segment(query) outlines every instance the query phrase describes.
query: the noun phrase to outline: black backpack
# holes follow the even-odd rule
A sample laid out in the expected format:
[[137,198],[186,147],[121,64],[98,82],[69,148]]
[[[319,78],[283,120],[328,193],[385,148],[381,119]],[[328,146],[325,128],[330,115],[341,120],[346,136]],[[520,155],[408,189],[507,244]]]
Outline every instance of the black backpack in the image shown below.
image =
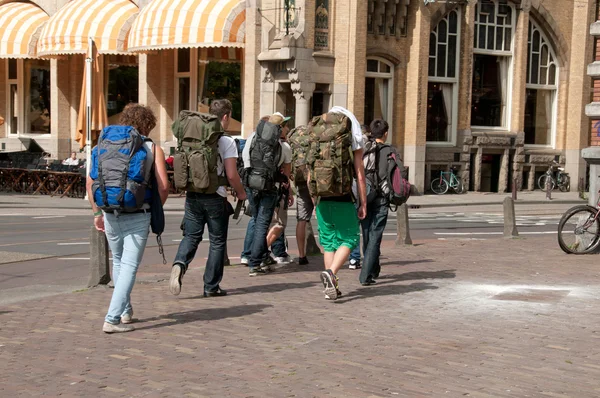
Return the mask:
[[281,129],[280,125],[267,122],[261,120],[257,128],[249,150],[251,167],[245,171],[245,176],[244,181],[246,186],[251,189],[259,191],[271,190],[275,190],[275,182],[279,182],[279,163],[281,158],[282,152],[280,141]]

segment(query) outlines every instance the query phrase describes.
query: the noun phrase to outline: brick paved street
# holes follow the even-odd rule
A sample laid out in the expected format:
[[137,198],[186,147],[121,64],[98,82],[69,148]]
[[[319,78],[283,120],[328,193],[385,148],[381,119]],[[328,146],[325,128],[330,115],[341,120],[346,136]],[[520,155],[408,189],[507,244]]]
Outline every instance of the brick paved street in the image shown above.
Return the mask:
[[138,331],[120,335],[103,335],[101,328],[112,290],[101,288],[0,307],[0,397],[45,395],[49,396],[254,397],[387,397],[391,396],[506,397],[600,397],[600,286],[600,268],[597,256],[566,256],[559,250],[553,235],[540,238],[470,241],[455,240],[422,242],[416,247],[396,249],[389,245],[384,250],[382,277],[376,286],[360,287],[357,271],[342,270],[340,284],[344,296],[336,302],[324,301],[318,275],[321,263],[305,269],[295,265],[265,277],[249,278],[245,267],[227,267],[222,287],[231,293],[224,298],[202,298],[200,261],[186,274],[181,297],[169,296],[167,287],[168,265],[164,269],[165,281],[136,285],[132,297]]

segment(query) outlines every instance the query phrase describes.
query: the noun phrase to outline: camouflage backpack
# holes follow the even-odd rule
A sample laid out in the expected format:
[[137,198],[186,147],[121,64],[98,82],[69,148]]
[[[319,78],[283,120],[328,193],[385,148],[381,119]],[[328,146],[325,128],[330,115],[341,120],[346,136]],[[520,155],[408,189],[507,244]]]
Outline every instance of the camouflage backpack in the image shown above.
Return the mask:
[[227,177],[218,175],[217,169],[219,160],[218,141],[225,133],[218,118],[213,115],[184,110],[180,112],[179,118],[172,124],[172,130],[178,142],[177,150],[173,157],[174,179],[175,186],[180,189],[193,192],[208,193],[216,193],[219,187],[223,185],[228,185]]
[[306,165],[307,161],[307,155],[310,148],[310,136],[308,126],[298,126],[289,133],[287,140],[290,145],[292,150],[291,177],[295,184],[306,183],[307,179],[307,169]]
[[307,157],[307,167],[310,180],[308,187],[312,197],[333,197],[351,194],[354,175],[352,144],[351,122],[345,115],[336,113],[327,113],[313,118],[308,127],[310,138],[310,147]]

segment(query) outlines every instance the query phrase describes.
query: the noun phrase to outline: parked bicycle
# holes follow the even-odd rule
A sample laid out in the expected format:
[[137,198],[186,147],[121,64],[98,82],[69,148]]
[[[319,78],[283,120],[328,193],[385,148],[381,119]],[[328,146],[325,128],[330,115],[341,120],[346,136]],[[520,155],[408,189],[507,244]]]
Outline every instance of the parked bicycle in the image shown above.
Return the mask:
[[595,208],[587,205],[578,205],[568,210],[562,217],[558,226],[558,241],[559,245],[563,251],[569,254],[585,254],[594,252],[600,245],[600,196]]
[[431,190],[435,193],[439,195],[444,194],[451,188],[458,194],[467,192],[460,178],[456,174],[456,168],[451,168],[450,172],[440,172],[440,176],[432,181],[431,186]]
[[[538,182],[538,187],[542,190],[546,190],[547,181],[550,185],[550,190],[554,190],[557,185],[561,192],[566,192],[570,191],[570,178],[568,174],[563,170],[566,170],[558,165],[560,164],[555,161],[553,161],[546,172],[546,173],[539,177]],[[557,167],[556,179],[553,174],[554,167]]]

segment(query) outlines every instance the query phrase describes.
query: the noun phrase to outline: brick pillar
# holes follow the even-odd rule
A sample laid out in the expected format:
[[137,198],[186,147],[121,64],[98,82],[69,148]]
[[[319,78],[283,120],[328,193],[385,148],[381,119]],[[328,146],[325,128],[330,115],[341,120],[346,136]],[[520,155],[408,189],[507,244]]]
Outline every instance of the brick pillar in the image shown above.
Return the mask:
[[161,104],[161,87],[163,83],[166,83],[167,77],[162,75],[163,70],[161,60],[161,55],[159,51],[158,53],[144,54],[139,54],[139,103],[146,105],[152,110],[157,118],[157,125],[149,135],[157,145],[162,145],[166,138],[166,134],[161,131],[161,115],[162,117],[161,107],[166,105]]
[[517,23],[514,40],[514,54],[512,88],[512,110],[511,119],[509,122],[509,130],[513,132],[524,132],[526,95],[526,78],[528,58],[527,49],[528,51],[528,35],[529,19],[530,15],[529,10],[530,6],[526,4],[518,15]]
[[261,67],[258,61],[258,56],[261,51],[261,16],[258,12],[258,7],[261,5],[259,0],[249,0],[246,10],[246,32],[244,56],[243,69],[243,112],[242,121],[243,127],[242,136],[247,137],[251,134],[259,119],[260,104],[261,100],[260,96],[261,84]]
[[[170,49],[166,50],[160,50],[158,56],[152,61],[159,62],[160,68],[159,76],[160,82],[160,90],[154,94],[159,94],[160,111],[159,120],[159,126],[160,142],[173,141],[173,136],[171,128],[173,120],[179,115],[175,115],[174,102],[175,104],[175,78],[174,80],[175,67],[174,62],[176,50]],[[151,82],[154,78],[154,72],[152,72]]]
[[[583,0],[575,3],[573,7],[572,29],[569,64],[568,99],[567,113],[569,118],[564,146],[566,158],[565,169],[570,175],[573,186],[581,178],[585,177],[585,162],[581,156],[581,149],[587,147],[589,142],[589,120],[584,113],[584,106],[590,102],[590,94],[591,80],[587,73],[587,65],[593,61],[593,40],[589,33],[591,23],[596,20],[595,10],[596,10],[595,0]],[[560,143],[556,143],[559,148]]]
[[508,188],[509,184],[508,178],[509,176],[509,167],[510,167],[509,163],[510,157],[509,159],[510,149],[506,148],[503,153],[501,160],[500,175],[499,174],[498,192],[501,193],[506,192]]
[[425,188],[426,129],[427,107],[428,69],[430,24],[429,12],[423,2],[412,2],[411,7],[408,29],[412,36],[407,65],[405,125],[404,154],[404,164],[409,167],[409,180],[420,192],[424,192]]
[[462,14],[461,32],[459,80],[458,121],[457,127],[458,133],[462,133],[470,137],[471,123],[472,78],[473,60],[473,54],[475,6],[475,2],[469,2]]
[[364,121],[364,116],[365,83],[367,46],[367,26],[366,22],[368,15],[367,2],[363,0],[351,0],[352,4],[350,14],[350,49],[348,71],[348,85],[348,107],[355,115],[359,121]]
[[0,115],[5,119],[4,124],[0,124],[0,139],[6,138],[8,134],[6,127],[7,123],[8,115],[6,115],[7,105],[7,96],[6,92],[7,86],[6,80],[7,74],[7,60],[3,59],[0,59]]

